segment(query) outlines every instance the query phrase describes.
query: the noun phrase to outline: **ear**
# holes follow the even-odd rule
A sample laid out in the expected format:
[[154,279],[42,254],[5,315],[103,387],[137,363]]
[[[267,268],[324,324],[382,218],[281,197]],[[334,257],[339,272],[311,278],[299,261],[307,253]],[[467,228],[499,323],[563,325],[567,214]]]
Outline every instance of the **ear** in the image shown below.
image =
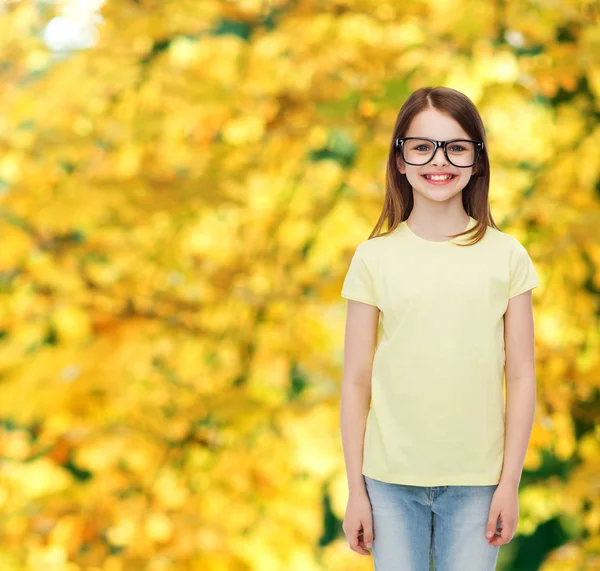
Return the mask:
[[405,174],[406,172],[406,167],[399,153],[397,156],[396,154],[396,163],[398,170],[401,174]]

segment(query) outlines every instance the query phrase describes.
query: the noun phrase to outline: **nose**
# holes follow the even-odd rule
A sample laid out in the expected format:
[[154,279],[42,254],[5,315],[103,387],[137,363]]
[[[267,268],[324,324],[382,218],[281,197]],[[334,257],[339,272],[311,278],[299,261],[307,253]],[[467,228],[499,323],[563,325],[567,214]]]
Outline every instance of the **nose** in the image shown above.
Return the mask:
[[448,165],[447,160],[442,147],[439,147],[436,151],[432,160],[432,164],[437,166],[441,164],[446,165]]

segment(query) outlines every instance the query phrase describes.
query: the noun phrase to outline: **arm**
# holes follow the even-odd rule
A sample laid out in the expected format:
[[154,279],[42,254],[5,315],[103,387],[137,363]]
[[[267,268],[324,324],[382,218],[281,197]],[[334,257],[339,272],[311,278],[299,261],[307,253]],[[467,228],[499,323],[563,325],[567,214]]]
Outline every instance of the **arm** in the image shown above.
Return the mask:
[[[515,534],[519,518],[518,489],[533,422],[536,405],[536,384],[534,346],[534,334],[531,289],[510,298],[507,310],[504,315],[506,362],[505,366],[507,401],[506,408],[505,438],[504,457],[501,477],[491,502],[486,529],[486,538],[490,545],[499,546],[510,542]],[[498,521],[500,521],[499,535],[495,534]]]
[[348,304],[344,348],[344,367],[341,391],[341,404],[340,413],[342,442],[350,495],[366,493],[364,479],[362,475],[363,445],[366,423],[371,397],[371,380],[372,366],[376,345],[379,310],[376,306],[349,299]]
[[506,362],[505,366],[506,386],[506,401],[505,451],[500,484],[511,486],[518,490],[519,483],[533,424],[536,406],[536,379],[534,345],[534,327],[531,289],[510,299],[507,310],[504,316]]

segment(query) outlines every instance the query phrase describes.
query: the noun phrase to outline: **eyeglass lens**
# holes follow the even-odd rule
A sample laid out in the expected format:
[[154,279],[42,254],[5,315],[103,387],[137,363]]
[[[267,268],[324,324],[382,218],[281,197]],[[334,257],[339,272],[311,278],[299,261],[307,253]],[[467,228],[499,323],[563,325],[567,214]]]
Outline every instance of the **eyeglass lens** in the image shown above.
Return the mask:
[[[403,147],[404,159],[407,163],[412,163],[416,165],[423,165],[429,162],[433,157],[434,144],[430,141],[423,139],[410,139],[404,141]],[[477,149],[475,144],[471,142],[463,140],[458,140],[447,144],[446,151],[449,159],[452,164],[456,166],[471,166],[475,161]]]

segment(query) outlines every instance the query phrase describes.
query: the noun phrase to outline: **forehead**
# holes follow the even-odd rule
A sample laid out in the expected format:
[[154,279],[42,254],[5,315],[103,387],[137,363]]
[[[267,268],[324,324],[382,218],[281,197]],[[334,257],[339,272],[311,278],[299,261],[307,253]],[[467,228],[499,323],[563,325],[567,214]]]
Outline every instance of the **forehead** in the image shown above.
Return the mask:
[[470,138],[457,121],[450,116],[435,109],[425,109],[417,114],[413,119],[405,136],[417,136],[424,137],[436,140],[447,140],[457,138]]

